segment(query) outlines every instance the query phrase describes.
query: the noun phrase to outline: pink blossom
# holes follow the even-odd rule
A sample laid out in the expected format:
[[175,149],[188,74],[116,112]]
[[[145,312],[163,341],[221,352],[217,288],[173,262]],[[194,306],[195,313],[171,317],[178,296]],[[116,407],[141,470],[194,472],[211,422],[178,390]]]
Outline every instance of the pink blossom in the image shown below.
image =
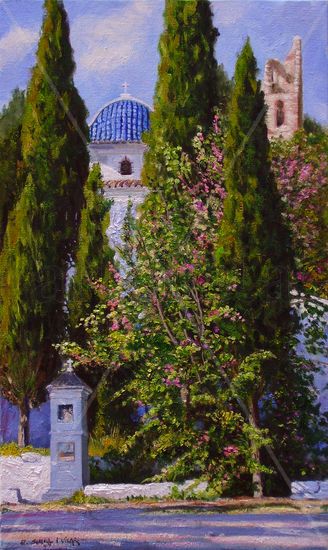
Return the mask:
[[223,449],[223,452],[226,457],[239,453],[239,450],[237,446],[231,445],[232,446],[228,446]]
[[174,386],[180,388],[182,387],[182,385],[179,378],[176,378],[173,380],[162,378],[162,380],[165,384],[167,386]]
[[300,173],[299,178],[301,182],[304,182],[309,178],[312,173],[312,166],[309,164],[305,164],[302,168]]
[[222,162],[223,160],[223,154],[222,150],[218,148],[215,144],[212,144],[211,148],[214,155],[219,162]]
[[120,328],[119,325],[118,321],[114,320],[112,324],[111,330],[114,331],[120,330],[118,329]]
[[215,115],[214,117],[213,124],[213,128],[215,133],[218,134],[222,131],[221,130],[219,124],[219,119],[218,115]]
[[205,284],[206,280],[206,278],[202,275],[201,275],[196,278],[196,282],[198,285],[202,285]]
[[205,209],[205,207],[203,203],[201,202],[203,201],[197,201],[195,204],[195,206],[196,210],[200,211],[204,211]]
[[124,329],[129,331],[132,330],[133,327],[131,323],[127,317],[125,316],[124,315],[121,321],[124,328]]
[[303,282],[306,281],[306,277],[303,273],[299,272],[297,272],[296,277],[299,281]]
[[203,433],[198,439],[198,441],[201,443],[208,443],[210,440],[210,438],[207,432]]
[[215,309],[216,310],[212,310],[209,314],[210,317],[212,317],[216,316],[220,314],[219,310]]
[[119,302],[119,300],[118,299],[115,299],[107,301],[107,305],[110,309],[114,309],[118,306]]
[[164,367],[164,371],[166,372],[170,372],[174,371],[174,369],[173,365],[169,364],[166,364]]

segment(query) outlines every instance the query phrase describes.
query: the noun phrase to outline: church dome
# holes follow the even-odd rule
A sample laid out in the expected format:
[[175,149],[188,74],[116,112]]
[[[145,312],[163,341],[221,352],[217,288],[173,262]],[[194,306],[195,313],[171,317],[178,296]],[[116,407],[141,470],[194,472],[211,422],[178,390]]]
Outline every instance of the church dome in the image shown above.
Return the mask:
[[90,124],[90,139],[91,143],[99,143],[103,142],[108,143],[137,142],[141,142],[142,133],[149,130],[150,126],[150,117],[151,107],[139,100],[126,93],[109,103],[99,111]]

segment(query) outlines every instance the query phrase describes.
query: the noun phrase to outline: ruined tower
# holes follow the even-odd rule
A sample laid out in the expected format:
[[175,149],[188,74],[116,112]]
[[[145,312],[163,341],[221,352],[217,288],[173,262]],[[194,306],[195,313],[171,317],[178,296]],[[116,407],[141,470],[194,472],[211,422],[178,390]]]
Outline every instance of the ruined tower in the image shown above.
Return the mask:
[[278,59],[271,59],[266,62],[262,87],[265,94],[265,99],[268,109],[267,116],[268,138],[277,137],[290,138],[296,130],[302,127],[303,119],[302,90],[302,61],[301,38],[297,36],[293,40],[293,45],[283,64]]

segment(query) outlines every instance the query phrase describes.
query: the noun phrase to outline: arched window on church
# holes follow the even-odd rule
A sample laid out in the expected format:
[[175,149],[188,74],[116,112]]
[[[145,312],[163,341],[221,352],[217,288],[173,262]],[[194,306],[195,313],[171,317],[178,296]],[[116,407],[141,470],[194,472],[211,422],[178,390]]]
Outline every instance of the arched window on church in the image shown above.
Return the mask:
[[132,173],[132,164],[130,160],[126,157],[121,161],[120,166],[120,173],[123,175],[131,175]]
[[283,126],[285,118],[284,105],[283,101],[279,100],[278,99],[276,106],[276,123],[277,127]]

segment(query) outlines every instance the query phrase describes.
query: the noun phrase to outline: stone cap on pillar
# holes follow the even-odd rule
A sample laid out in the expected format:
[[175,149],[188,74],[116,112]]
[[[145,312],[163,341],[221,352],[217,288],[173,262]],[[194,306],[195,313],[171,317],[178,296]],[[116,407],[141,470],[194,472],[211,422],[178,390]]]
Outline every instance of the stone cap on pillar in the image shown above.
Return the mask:
[[71,359],[68,359],[64,365],[64,369],[61,373],[52,383],[47,386],[48,394],[55,389],[64,389],[68,388],[73,389],[80,389],[85,391],[88,395],[92,393],[91,388],[78,377],[75,373],[73,369],[73,364]]

